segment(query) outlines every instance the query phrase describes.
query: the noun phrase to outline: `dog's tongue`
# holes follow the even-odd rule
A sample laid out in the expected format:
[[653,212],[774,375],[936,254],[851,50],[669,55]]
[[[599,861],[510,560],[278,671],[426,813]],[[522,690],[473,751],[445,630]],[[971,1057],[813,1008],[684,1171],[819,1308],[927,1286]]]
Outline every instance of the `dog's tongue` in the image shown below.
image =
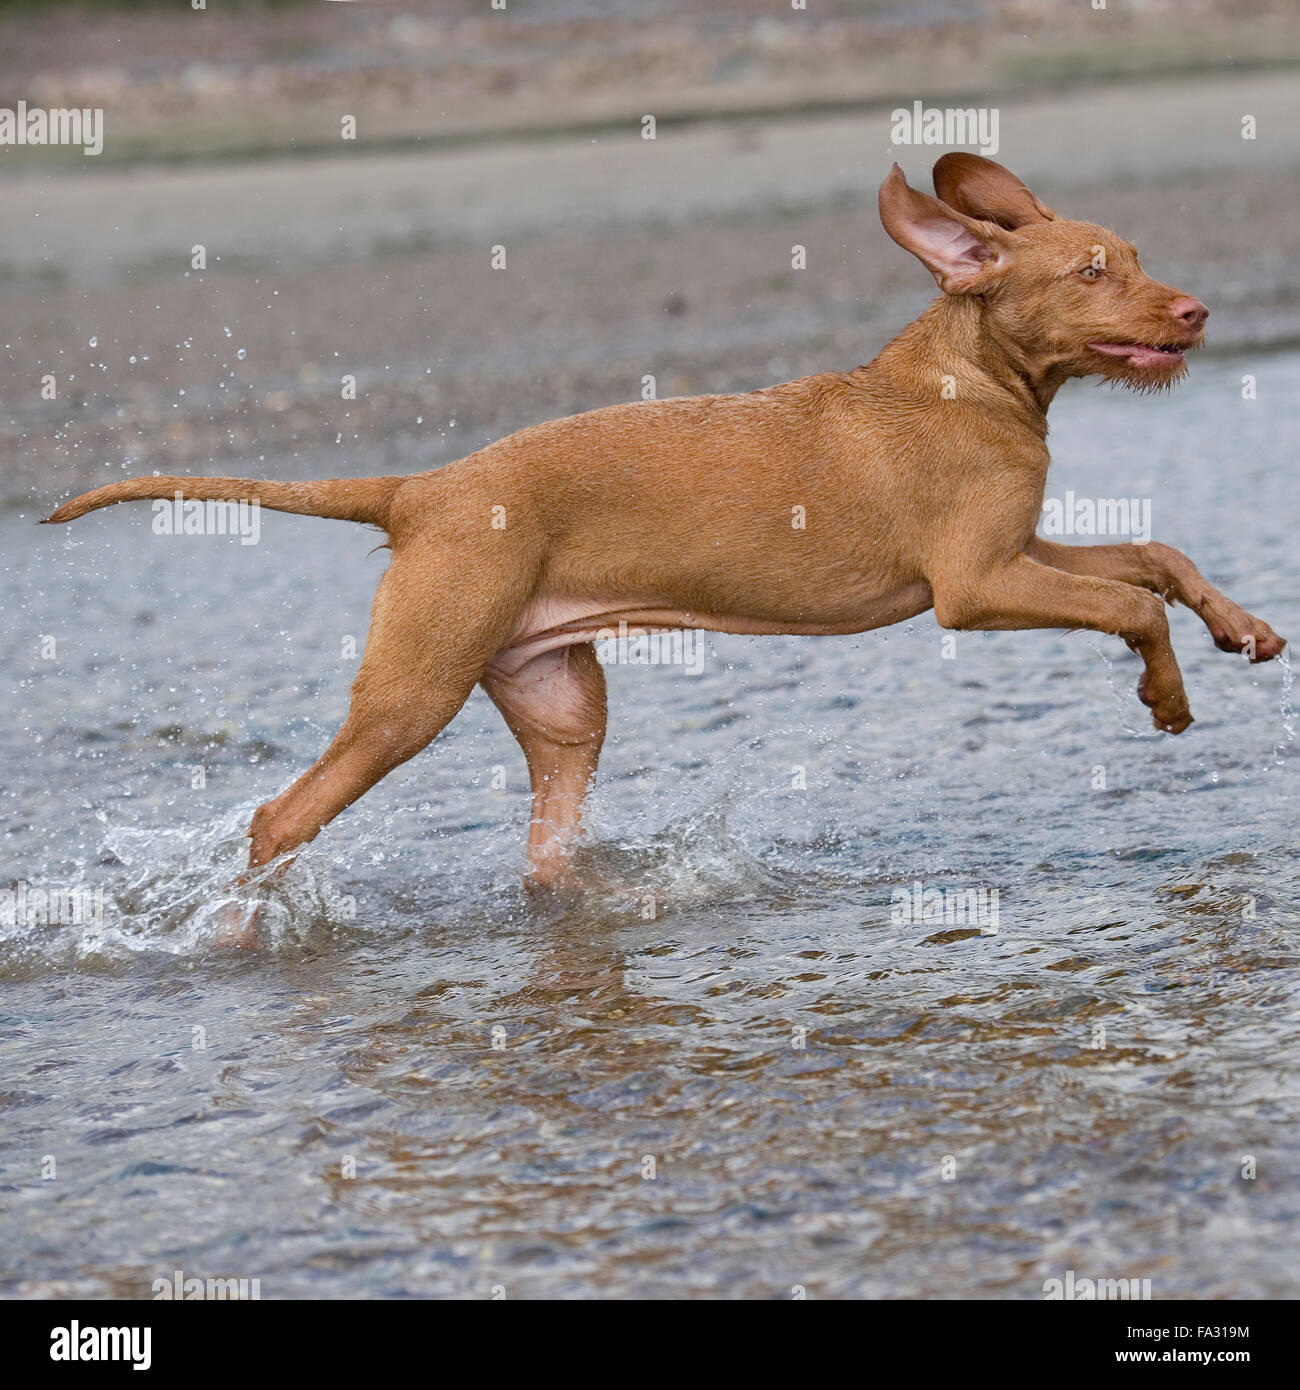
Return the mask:
[[1092,342],[1087,345],[1097,351],[1110,355],[1126,358],[1130,365],[1141,367],[1171,363],[1180,360],[1183,355],[1181,351],[1168,351],[1139,345],[1112,343]]

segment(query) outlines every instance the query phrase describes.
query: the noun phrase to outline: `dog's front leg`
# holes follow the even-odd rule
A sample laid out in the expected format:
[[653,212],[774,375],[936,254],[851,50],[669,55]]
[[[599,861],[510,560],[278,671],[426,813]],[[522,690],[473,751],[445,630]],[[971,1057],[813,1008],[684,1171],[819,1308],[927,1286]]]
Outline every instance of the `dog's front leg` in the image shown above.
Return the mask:
[[1259,663],[1276,657],[1287,644],[1268,624],[1250,614],[1211,585],[1184,553],[1162,543],[1068,546],[1035,538],[1025,552],[1033,559],[1067,573],[1108,578],[1148,589],[1195,612],[1206,625],[1219,649],[1245,655]]
[[1170,733],[1182,733],[1192,722],[1181,674],[1172,649],[1163,601],[1152,591],[1113,579],[1070,574],[1020,554],[1003,563],[981,563],[966,555],[938,566],[930,576],[936,617],[943,627],[958,629],[1012,630],[1038,628],[1087,629],[1119,635],[1140,655],[1146,667],[1137,694],[1151,708],[1155,726]]

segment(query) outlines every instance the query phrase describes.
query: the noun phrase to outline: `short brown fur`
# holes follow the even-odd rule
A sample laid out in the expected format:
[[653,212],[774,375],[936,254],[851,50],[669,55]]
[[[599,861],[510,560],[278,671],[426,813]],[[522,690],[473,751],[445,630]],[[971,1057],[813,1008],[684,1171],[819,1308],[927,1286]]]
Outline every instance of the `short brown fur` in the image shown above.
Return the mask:
[[413,476],[298,483],[157,477],[112,484],[62,505],[48,520],[57,523],[127,498],[256,499],[270,508],[374,523],[387,529],[393,556],[374,600],[371,629],[345,724],[318,762],[252,818],[250,865],[261,866],[301,845],[393,768],[427,746],[481,682],[525,751],[535,799],[529,845],[532,884],[564,884],[606,728],[605,682],[592,640],[621,621],[644,628],[686,627],[740,633],[852,634],[898,622],[932,608],[941,626],[959,629],[1083,628],[1120,635],[1145,663],[1139,690],[1159,729],[1179,734],[1192,720],[1169,634],[1164,602],[1184,603],[1203,619],[1220,647],[1266,661],[1282,651],[1283,639],[1211,586],[1183,554],[1158,542],[1071,547],[1036,537],[1049,463],[1046,410],[1067,378],[1096,375],[1140,390],[1164,388],[1186,373],[1182,350],[1200,346],[1207,309],[1198,301],[1146,276],[1131,245],[1099,226],[1059,218],[1003,167],[974,155],[945,155],[933,170],[939,200],[910,188],[896,165],[880,190],[880,216],[889,235],[924,262],[944,293],[870,364],[751,392],[616,405],[525,429],[442,469]]

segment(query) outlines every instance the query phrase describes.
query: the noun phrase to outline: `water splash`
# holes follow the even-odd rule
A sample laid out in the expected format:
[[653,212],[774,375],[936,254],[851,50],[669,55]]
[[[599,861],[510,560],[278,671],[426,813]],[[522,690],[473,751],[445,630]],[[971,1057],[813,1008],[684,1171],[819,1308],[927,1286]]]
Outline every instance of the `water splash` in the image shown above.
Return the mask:
[[640,834],[624,834],[616,840],[597,840],[583,849],[577,865],[589,885],[584,896],[604,898],[628,911],[655,912],[682,910],[705,903],[742,900],[760,893],[766,897],[783,886],[781,871],[757,859],[729,829],[729,820],[735,809],[733,792],[725,789],[716,800],[680,815],[659,830]]
[[1119,708],[1121,726],[1133,738],[1147,740],[1158,738],[1160,734],[1152,727],[1139,727],[1134,725],[1130,716],[1131,702],[1126,693],[1120,686],[1116,678],[1114,662],[1097,639],[1089,640],[1089,646],[1100,658],[1106,667],[1108,684]]
[[[108,966],[144,954],[162,954],[181,959],[199,959],[217,946],[233,912],[248,915],[257,910],[259,944],[272,950],[303,945],[315,936],[355,927],[355,902],[333,882],[325,855],[308,845],[291,860],[264,866],[241,885],[236,881],[246,873],[247,843],[243,833],[252,808],[238,807],[214,824],[141,828],[110,824],[104,812],[97,813],[105,828],[101,844],[79,872],[58,883],[30,885],[23,908],[0,914],[0,967],[5,972],[22,965]],[[96,910],[68,915],[68,902],[93,902]]]
[[1273,747],[1273,764],[1280,766],[1284,764],[1286,754],[1295,738],[1295,713],[1293,700],[1295,675],[1290,658],[1290,648],[1284,648],[1277,658],[1282,673],[1279,714],[1285,737]]

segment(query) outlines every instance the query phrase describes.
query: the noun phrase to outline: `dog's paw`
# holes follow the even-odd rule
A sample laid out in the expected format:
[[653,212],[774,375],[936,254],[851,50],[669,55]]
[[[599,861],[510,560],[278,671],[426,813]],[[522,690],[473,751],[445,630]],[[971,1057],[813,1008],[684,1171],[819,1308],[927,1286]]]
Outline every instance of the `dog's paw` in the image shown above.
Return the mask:
[[1154,707],[1152,711],[1153,724],[1160,731],[1176,735],[1184,731],[1195,721],[1185,701],[1178,704],[1164,704]]
[[1270,660],[1278,656],[1286,646],[1286,642],[1266,623],[1235,607],[1211,620],[1209,626],[1215,645],[1221,650],[1246,656],[1249,660],[1256,663]]
[[1186,730],[1193,721],[1185,691],[1180,685],[1172,689],[1160,689],[1144,675],[1138,687],[1139,699],[1151,709],[1153,722],[1157,729],[1173,734],[1178,734]]
[[222,949],[259,950],[263,948],[262,930],[264,911],[263,904],[232,901],[223,905],[218,918],[218,931],[214,945]]

